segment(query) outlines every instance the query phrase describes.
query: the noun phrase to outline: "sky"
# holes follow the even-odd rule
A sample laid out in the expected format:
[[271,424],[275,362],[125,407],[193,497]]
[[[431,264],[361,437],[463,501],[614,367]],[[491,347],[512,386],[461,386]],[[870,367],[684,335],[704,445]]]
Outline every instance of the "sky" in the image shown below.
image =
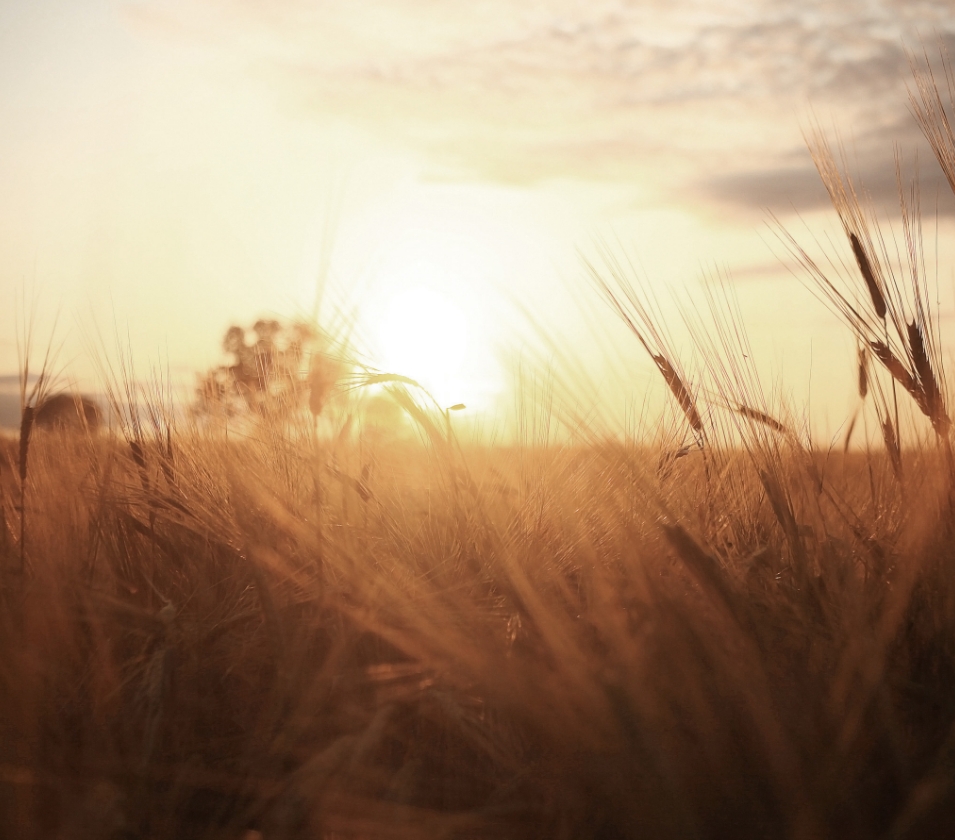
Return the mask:
[[888,215],[897,204],[894,145],[910,165],[918,154],[924,205],[938,208],[939,283],[950,288],[954,203],[909,113],[907,48],[955,46],[955,20],[945,2],[777,2],[502,0],[136,0],[3,0],[0,17],[0,376],[17,370],[17,339],[30,312],[35,312],[34,341],[42,344],[54,328],[64,375],[95,391],[95,360],[122,351],[132,356],[138,376],[158,369],[187,384],[194,372],[222,361],[220,339],[230,324],[313,312],[321,288],[321,317],[346,316],[368,361],[431,381],[441,400],[491,409],[512,400],[511,381],[521,359],[572,357],[601,393],[639,401],[655,374],[594,291],[580,260],[602,243],[632,260],[640,283],[676,318],[672,297],[692,299],[719,274],[733,286],[770,386],[837,426],[850,408],[853,342],[804,288],[776,242],[770,214],[806,242],[837,230],[804,141],[814,122],[846,144],[852,170]]

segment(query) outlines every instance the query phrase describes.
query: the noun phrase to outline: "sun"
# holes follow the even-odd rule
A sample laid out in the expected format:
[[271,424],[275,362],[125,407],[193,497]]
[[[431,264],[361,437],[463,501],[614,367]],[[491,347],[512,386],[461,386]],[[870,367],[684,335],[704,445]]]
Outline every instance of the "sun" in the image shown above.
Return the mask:
[[493,415],[507,392],[509,379],[500,361],[502,351],[514,337],[510,327],[517,321],[508,300],[515,274],[521,240],[515,232],[515,223],[503,224],[496,206],[483,192],[433,184],[409,186],[370,205],[350,241],[363,250],[361,274],[345,293],[354,308],[357,341],[372,364],[381,371],[407,376],[424,386],[442,409],[465,403],[467,411],[453,414],[455,426],[482,423]]
[[461,306],[439,290],[425,285],[398,289],[385,300],[375,327],[376,356],[379,366],[384,370],[410,377],[421,383],[443,407],[463,400],[465,387],[464,365],[469,348],[469,325],[467,316]]

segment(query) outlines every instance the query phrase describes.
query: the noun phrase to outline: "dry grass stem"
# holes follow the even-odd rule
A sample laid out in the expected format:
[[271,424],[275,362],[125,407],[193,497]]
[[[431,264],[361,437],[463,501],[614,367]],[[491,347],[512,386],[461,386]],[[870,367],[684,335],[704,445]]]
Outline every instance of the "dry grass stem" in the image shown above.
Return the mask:
[[869,356],[865,347],[860,346],[858,350],[858,371],[857,386],[860,399],[865,400],[868,394],[869,386],[868,363]]

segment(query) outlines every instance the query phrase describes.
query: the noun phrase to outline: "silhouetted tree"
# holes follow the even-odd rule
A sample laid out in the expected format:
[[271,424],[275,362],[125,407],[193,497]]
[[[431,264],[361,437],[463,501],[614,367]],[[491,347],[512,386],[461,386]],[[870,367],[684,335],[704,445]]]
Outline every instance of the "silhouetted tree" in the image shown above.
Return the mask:
[[273,319],[259,319],[248,330],[236,325],[230,326],[223,337],[222,348],[232,359],[232,364],[217,366],[198,378],[195,409],[199,413],[223,413],[227,415],[246,413],[272,417],[287,416],[307,406],[314,415],[320,414],[330,393],[343,373],[343,363],[328,354],[326,338],[311,325],[300,321],[283,324]]

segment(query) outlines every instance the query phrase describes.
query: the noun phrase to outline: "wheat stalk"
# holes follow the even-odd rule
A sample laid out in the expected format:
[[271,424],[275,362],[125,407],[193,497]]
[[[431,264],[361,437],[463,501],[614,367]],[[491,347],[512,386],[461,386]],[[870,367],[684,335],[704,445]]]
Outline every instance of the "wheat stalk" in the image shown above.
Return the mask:
[[675,355],[667,350],[667,342],[651,317],[649,309],[628,279],[624,267],[605,249],[603,256],[616,287],[612,287],[603,274],[587,259],[583,260],[598,290],[636,338],[655,364],[699,441],[705,441],[706,437],[704,426],[694,397],[673,361]]

